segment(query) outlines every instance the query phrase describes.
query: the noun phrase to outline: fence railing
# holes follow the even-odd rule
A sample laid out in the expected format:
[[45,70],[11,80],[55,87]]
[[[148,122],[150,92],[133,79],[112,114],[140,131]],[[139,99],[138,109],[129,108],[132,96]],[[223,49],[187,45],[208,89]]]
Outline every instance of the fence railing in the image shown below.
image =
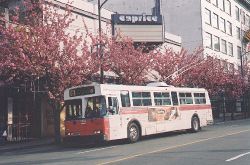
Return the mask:
[[8,127],[8,138],[7,136],[8,141],[23,141],[31,139],[32,137],[31,135],[32,127],[31,123],[20,123],[16,124],[9,124]]

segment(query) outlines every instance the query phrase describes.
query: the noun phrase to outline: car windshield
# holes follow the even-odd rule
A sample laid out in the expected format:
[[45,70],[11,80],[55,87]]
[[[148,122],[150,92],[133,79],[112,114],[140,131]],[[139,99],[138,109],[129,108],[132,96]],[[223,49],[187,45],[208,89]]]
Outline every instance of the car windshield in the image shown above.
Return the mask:
[[91,97],[87,98],[86,102],[86,106],[84,114],[84,118],[93,118],[105,116],[107,112],[106,103],[105,97],[103,96],[98,96],[96,97]]

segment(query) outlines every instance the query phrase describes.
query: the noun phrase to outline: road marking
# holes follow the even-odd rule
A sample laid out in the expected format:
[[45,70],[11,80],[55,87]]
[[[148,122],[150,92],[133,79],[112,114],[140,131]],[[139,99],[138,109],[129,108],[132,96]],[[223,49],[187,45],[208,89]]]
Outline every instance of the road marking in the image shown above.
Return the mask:
[[239,155],[226,160],[228,162],[235,160],[246,155],[250,154],[250,152],[246,152],[248,153],[244,153]]
[[82,154],[92,152],[98,151],[102,150],[109,149],[117,147],[118,146],[110,146],[112,147],[99,148],[100,149],[89,150],[81,152],[75,153],[78,154]]
[[212,137],[208,138],[195,141],[183,144],[170,147],[164,148],[157,150],[152,151],[138,154],[130,156],[115,160],[107,162],[99,163],[96,165],[103,165],[110,164],[126,160],[135,158],[141,156],[147,155],[149,154],[158,153],[160,152],[169,150],[178,148],[186,146],[193,144],[202,142],[215,139],[221,138],[229,136],[238,134],[246,132],[249,132],[250,130],[250,129],[246,129],[248,130],[244,130],[236,132],[223,135],[215,137]]

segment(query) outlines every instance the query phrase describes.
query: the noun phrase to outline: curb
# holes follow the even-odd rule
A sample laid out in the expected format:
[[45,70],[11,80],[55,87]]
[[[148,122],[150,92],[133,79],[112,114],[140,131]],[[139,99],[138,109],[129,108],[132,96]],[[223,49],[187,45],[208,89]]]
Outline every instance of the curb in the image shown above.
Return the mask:
[[242,119],[238,119],[232,120],[220,121],[222,120],[216,121],[214,119],[214,125],[218,125],[228,123],[239,122],[244,121],[248,121],[249,120],[250,122],[250,119],[248,118],[244,119],[246,118]]

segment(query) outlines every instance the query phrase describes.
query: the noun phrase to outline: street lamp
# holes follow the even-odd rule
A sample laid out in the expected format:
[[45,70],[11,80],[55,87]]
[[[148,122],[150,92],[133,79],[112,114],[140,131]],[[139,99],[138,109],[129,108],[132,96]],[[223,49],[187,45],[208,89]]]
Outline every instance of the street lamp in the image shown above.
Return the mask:
[[[98,0],[98,16],[99,32],[99,43],[95,46],[97,46],[98,57],[99,56],[101,61],[100,68],[100,83],[103,84],[104,80],[103,62],[103,57],[102,48],[103,44],[101,42],[101,31],[102,33],[101,24],[101,10],[103,6],[108,0],[104,0],[101,4],[101,0]],[[94,0],[88,0],[89,2]]]
[[103,55],[102,50],[101,35],[102,35],[101,32],[102,32],[101,25],[101,10],[103,6],[108,0],[104,0],[101,4],[101,0],[98,0],[98,15],[99,31],[99,47],[97,47],[98,49],[98,56],[99,56],[101,61],[100,68],[100,83],[103,84],[104,82],[104,78],[103,63]]

